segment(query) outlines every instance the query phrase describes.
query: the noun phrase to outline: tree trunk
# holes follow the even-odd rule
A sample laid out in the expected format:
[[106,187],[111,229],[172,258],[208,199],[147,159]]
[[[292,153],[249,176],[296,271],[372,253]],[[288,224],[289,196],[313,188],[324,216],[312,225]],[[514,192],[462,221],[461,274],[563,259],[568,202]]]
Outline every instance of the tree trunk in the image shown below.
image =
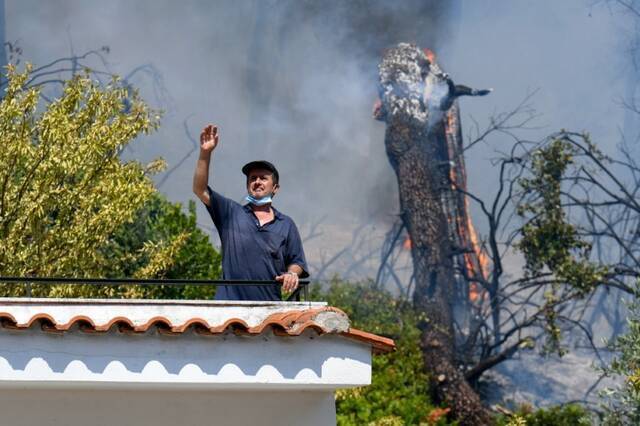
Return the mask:
[[413,45],[402,44],[387,52],[380,66],[381,98],[377,117],[387,123],[385,138],[386,153],[398,179],[401,215],[412,242],[412,255],[416,285],[413,298],[415,307],[427,317],[422,327],[421,341],[425,367],[432,377],[432,383],[435,397],[451,408],[453,416],[463,425],[480,425],[491,424],[491,417],[476,394],[457,367],[454,348],[453,312],[452,308],[455,283],[452,256],[453,245],[450,236],[443,196],[447,183],[446,173],[443,169],[441,147],[446,146],[444,119],[433,121],[436,111],[429,111],[424,98],[426,76],[430,72],[430,64],[423,52]]

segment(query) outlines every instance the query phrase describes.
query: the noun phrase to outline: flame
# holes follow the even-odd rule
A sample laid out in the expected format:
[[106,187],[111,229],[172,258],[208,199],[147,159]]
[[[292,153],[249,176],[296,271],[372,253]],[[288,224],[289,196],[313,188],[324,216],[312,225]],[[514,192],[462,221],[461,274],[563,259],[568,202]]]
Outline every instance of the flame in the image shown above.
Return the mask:
[[[462,205],[457,207],[455,213],[455,230],[459,244],[463,247],[470,247],[472,252],[463,254],[464,267],[470,276],[487,279],[490,264],[488,257],[481,247],[478,235],[472,222],[468,197],[462,196]],[[448,157],[455,164],[448,169],[452,190],[458,188],[466,191],[467,187],[464,160],[457,151],[459,123],[456,109],[452,108],[446,115],[445,136],[447,141]],[[472,282],[469,287],[469,300],[473,302],[477,300],[483,292],[478,283]]]
[[404,250],[411,250],[413,245],[411,238],[407,234],[407,236],[404,241],[402,246]]
[[440,408],[436,407],[428,414],[427,418],[428,424],[436,424],[440,419],[444,417],[449,413],[451,409],[449,408]]
[[479,299],[481,291],[478,288],[478,284],[474,282],[473,281],[470,285],[469,289],[469,293],[468,297],[471,302],[475,302]]
[[[482,271],[482,277],[486,279],[488,276],[489,264],[489,259],[486,253],[481,249],[479,240],[474,226],[470,216],[467,214],[467,228],[468,228],[472,246],[480,264],[480,267]],[[469,202],[467,197],[465,197],[465,206],[468,212],[468,206]]]
[[[454,233],[461,248],[471,248],[462,254],[462,262],[468,276],[486,280],[489,274],[490,260],[482,248],[476,231],[471,218],[469,197],[465,196],[454,197],[453,205],[450,207],[447,222]],[[458,115],[456,107],[452,107],[446,114],[445,125],[445,135],[448,158],[451,163],[448,172],[452,191],[456,194],[455,189],[467,190],[466,174],[464,162],[462,155],[459,131]],[[471,302],[475,302],[488,296],[484,290],[478,282],[471,282],[469,286],[468,297]],[[423,52],[430,62],[434,63],[436,58],[435,53],[426,47]],[[401,246],[405,250],[411,250],[413,246],[412,239],[408,235]]]
[[378,97],[374,103],[372,110],[372,114],[373,118],[378,120],[382,119],[383,115],[383,105],[382,100]]
[[436,55],[435,54],[432,50],[428,48],[424,48],[423,51],[430,63],[434,63],[436,59]]

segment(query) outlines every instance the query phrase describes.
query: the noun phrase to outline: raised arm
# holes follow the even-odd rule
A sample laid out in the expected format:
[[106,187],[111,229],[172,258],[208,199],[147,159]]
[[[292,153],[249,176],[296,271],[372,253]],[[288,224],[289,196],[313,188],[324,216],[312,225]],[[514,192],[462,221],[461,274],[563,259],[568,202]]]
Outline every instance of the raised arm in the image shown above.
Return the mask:
[[218,143],[218,131],[217,126],[209,124],[202,131],[200,135],[200,150],[199,157],[196,164],[193,181],[193,193],[208,206],[210,205],[210,198],[207,190],[210,162],[212,154]]

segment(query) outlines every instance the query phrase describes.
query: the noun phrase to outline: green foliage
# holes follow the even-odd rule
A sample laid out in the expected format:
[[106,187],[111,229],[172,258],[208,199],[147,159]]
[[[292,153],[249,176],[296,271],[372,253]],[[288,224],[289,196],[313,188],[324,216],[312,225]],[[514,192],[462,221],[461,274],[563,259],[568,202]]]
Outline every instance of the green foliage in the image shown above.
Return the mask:
[[117,154],[134,138],[155,128],[157,121],[142,101],[134,94],[127,110],[124,103],[129,94],[115,82],[105,87],[100,87],[85,76],[73,78],[64,87],[63,95],[46,106],[43,112],[38,112],[38,88],[24,89],[29,71],[19,74],[9,67],[9,85],[0,104],[0,138],[2,146],[0,153],[0,270],[7,275],[79,276],[100,274],[105,268],[97,250],[122,223],[133,219],[135,213],[155,191],[144,166],[135,162],[121,163]]
[[612,349],[618,353],[616,357],[605,371],[608,375],[624,379],[622,383],[615,387],[605,389],[602,394],[607,404],[605,408],[605,419],[604,424],[611,425],[617,425],[640,424],[640,302],[636,299],[629,307],[629,315],[627,319],[628,331],[613,342]]
[[[417,326],[421,315],[415,312],[410,304],[396,299],[386,292],[374,289],[370,283],[348,283],[334,279],[328,289],[323,291],[317,286],[311,289],[312,299],[326,300],[329,304],[340,308],[348,314],[354,327],[393,338],[398,348],[396,352],[386,355],[378,355],[373,357],[373,378],[370,386],[356,389],[339,390],[336,394],[337,421],[339,425],[393,426],[398,425],[437,425],[454,424],[447,421],[447,410],[434,406],[429,397],[429,376],[425,373],[420,348],[420,331]],[[579,405],[571,404],[538,410],[534,410],[529,406],[523,406],[512,416],[500,416],[495,419],[498,426],[542,426],[591,425],[592,421],[589,412]]]
[[[517,206],[517,214],[526,220],[521,230],[521,238],[516,247],[525,255],[525,270],[528,276],[540,276],[548,271],[552,274],[555,280],[550,288],[544,294],[545,301],[543,309],[546,325],[547,339],[544,349],[562,355],[565,351],[560,344],[561,334],[557,322],[556,306],[562,302],[558,296],[559,284],[567,285],[575,291],[577,295],[582,296],[593,290],[602,280],[608,269],[588,261],[591,245],[581,238],[576,227],[567,220],[563,198],[562,185],[570,166],[575,163],[576,147],[563,137],[559,137],[543,147],[535,151],[528,160],[531,176],[518,180],[523,192],[523,202]],[[587,136],[584,143],[591,146]]]
[[[195,203],[190,201],[187,215],[183,210],[181,204],[168,202],[161,194],[155,194],[137,214],[135,220],[120,227],[111,238],[108,245],[103,249],[105,258],[110,260],[111,269],[109,275],[115,277],[124,277],[133,276],[146,265],[150,264],[145,251],[145,244],[150,241],[154,242],[171,241],[182,235],[186,236],[180,247],[172,256],[172,263],[158,275],[173,279],[221,279],[221,256],[210,243],[207,235],[197,227],[196,220]],[[137,287],[128,291],[137,297],[171,299],[211,299],[215,293],[215,287],[191,286],[178,287],[172,286],[160,287]],[[130,253],[145,253],[128,261]]]
[[[106,85],[97,84],[86,74],[77,76],[66,82],[61,97],[40,106],[38,89],[24,87],[29,77],[30,65],[23,74],[8,67],[8,86],[0,104],[0,260],[0,274],[14,276],[91,277],[123,277],[218,278],[221,261],[203,233],[196,228],[194,205],[189,205],[189,215],[183,213],[180,205],[173,205],[157,195],[150,176],[164,167],[162,160],[145,165],[134,161],[122,162],[119,153],[139,135],[149,133],[157,127],[159,116],[148,108],[135,92],[123,87],[115,80]],[[196,288],[151,290],[127,287],[63,286],[32,285],[32,296],[82,297],[210,297],[214,290]],[[25,287],[0,286],[0,296],[25,294]]]
[[423,424],[446,424],[446,411],[434,407],[429,398],[429,379],[423,368],[422,355],[419,342],[420,332],[417,326],[419,315],[411,308],[410,304],[395,299],[386,292],[372,288],[370,283],[354,284],[333,280],[327,292],[321,292],[317,287],[312,290],[312,298],[325,300],[331,305],[341,308],[348,314],[354,328],[358,328],[378,334],[393,337],[397,346],[397,351],[391,354],[374,356],[372,384],[368,387],[345,390],[339,390],[336,395],[337,420],[339,425],[400,425]]
[[550,408],[534,410],[529,406],[523,406],[512,416],[502,416],[497,419],[496,426],[582,426],[580,425],[588,426],[592,424],[592,418],[588,411],[580,405],[574,404],[567,405],[550,407]]
[[528,201],[518,206],[518,215],[529,218],[521,230],[522,237],[518,245],[525,257],[527,271],[531,274],[537,274],[546,267],[564,282],[583,292],[591,291],[601,280],[605,270],[596,266],[587,260],[592,245],[580,238],[575,226],[567,221],[565,210],[562,203],[562,182],[569,166],[573,164],[576,150],[569,142],[561,138],[553,141],[548,145],[534,152],[530,161],[532,177],[520,179],[519,183],[525,194],[531,196]]

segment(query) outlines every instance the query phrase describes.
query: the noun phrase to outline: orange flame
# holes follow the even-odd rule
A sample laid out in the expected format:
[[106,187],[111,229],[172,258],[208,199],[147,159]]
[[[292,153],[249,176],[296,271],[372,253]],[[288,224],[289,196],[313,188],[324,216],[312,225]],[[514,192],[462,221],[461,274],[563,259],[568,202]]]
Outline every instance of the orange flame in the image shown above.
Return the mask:
[[451,409],[449,408],[435,408],[428,414],[427,419],[427,421],[429,425],[435,425],[441,418],[445,416],[449,413]]
[[[462,247],[470,247],[472,251],[463,253],[462,258],[465,268],[469,276],[487,280],[490,265],[490,261],[487,255],[482,249],[479,239],[471,218],[468,197],[463,195],[461,204],[454,209],[455,213],[447,218],[449,225],[453,227]],[[466,191],[467,187],[464,160],[461,154],[461,145],[460,141],[458,115],[455,106],[447,112],[445,124],[445,136],[447,143],[448,157],[454,164],[449,169],[449,176],[452,190],[460,189]],[[477,282],[471,282],[469,286],[469,300],[475,302],[481,297],[486,298],[487,294]],[[426,48],[422,50],[431,63],[435,63],[436,55],[432,50]],[[410,236],[407,236],[402,245],[404,250],[411,250],[413,246]]]
[[470,285],[469,290],[469,300],[472,302],[476,302],[480,296],[480,292],[478,288],[478,284],[474,282],[473,281]]
[[[470,216],[467,213],[467,227],[469,231],[469,235],[471,240],[471,244],[478,259],[482,272],[482,277],[486,279],[488,277],[489,263],[490,265],[489,259],[486,253],[481,249],[480,244],[477,233],[474,226]],[[465,205],[468,213],[468,200],[465,196]]]
[[[462,246],[472,248],[472,253],[463,253],[463,259],[464,265],[469,274],[484,279],[488,278],[489,265],[490,265],[488,257],[481,247],[479,239],[471,218],[468,196],[463,196],[462,206],[458,207],[455,218],[455,227],[456,233]],[[467,187],[464,160],[456,150],[456,145],[459,139],[458,130],[459,132],[457,111],[453,107],[448,113],[446,118],[445,135],[447,142],[448,153],[449,159],[455,163],[455,166],[449,168],[449,174],[452,190],[458,188],[466,191]],[[482,292],[480,286],[476,283],[471,283],[469,289],[469,298],[472,302],[478,300]]]
[[434,63],[436,59],[436,55],[435,54],[432,50],[428,48],[424,48],[423,51],[425,55],[430,62],[430,63]]
[[412,241],[410,237],[411,236],[407,236],[404,241],[402,246],[404,250],[411,250],[413,245]]

